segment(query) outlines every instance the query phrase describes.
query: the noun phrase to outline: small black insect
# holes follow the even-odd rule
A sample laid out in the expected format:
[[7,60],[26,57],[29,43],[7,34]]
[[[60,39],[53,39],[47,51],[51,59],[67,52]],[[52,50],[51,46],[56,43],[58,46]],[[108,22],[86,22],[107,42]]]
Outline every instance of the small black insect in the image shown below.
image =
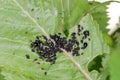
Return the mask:
[[41,70],[44,70],[44,68],[41,68]]
[[33,52],[35,52],[35,50],[33,49],[30,50]]
[[83,52],[80,54],[83,55]]
[[82,30],[85,28],[81,27],[81,31]]
[[61,35],[61,33],[58,33],[58,35]]
[[36,36],[36,40],[37,38],[39,41],[40,36]]
[[26,34],[28,34],[27,30],[25,33]]
[[26,56],[26,59],[30,59],[30,57],[27,53],[25,56]]
[[90,41],[90,37],[88,40]]
[[32,11],[34,11],[33,7],[31,10]]
[[82,49],[85,49],[88,45],[89,44],[85,42],[84,44],[83,42],[83,46]]
[[70,35],[75,36],[77,34],[74,32]]
[[42,36],[46,41],[47,39],[47,37],[43,35]]
[[80,29],[80,25],[78,23],[78,29]]
[[39,20],[39,17],[37,17],[37,20]]
[[85,37],[86,39],[88,35],[89,37],[89,31],[87,30],[86,29],[83,33]]
[[37,61],[39,59],[36,58],[32,61]]
[[47,75],[47,72],[44,72],[45,75]]
[[83,40],[79,41],[82,43],[83,43]]
[[[74,56],[78,56],[80,55],[80,51],[81,49],[85,49],[88,45],[88,43],[83,40],[86,40],[86,37],[89,36],[89,31],[87,30],[82,31],[83,29],[84,28],[79,25],[78,26],[78,32],[73,32],[70,34],[70,38],[64,37],[63,38],[62,33],[52,34],[50,34],[50,38],[52,39],[48,39],[45,35],[37,36],[36,35],[36,39],[32,42],[31,43],[31,47],[30,45],[32,52],[36,52],[38,54],[39,58],[47,62],[50,62],[51,64],[55,64],[55,62],[57,58],[56,54],[60,53],[61,52],[62,52],[60,48],[61,48],[67,51],[68,52],[72,52],[73,57]],[[78,40],[77,36],[78,36],[82,38],[81,40]],[[81,47],[79,46],[84,45]],[[36,61],[36,59],[33,60]],[[47,74],[47,73],[48,72],[44,73]],[[77,33],[78,35],[76,35]],[[54,44],[53,42],[54,40]]]
[[40,64],[40,62],[37,62],[37,64]]

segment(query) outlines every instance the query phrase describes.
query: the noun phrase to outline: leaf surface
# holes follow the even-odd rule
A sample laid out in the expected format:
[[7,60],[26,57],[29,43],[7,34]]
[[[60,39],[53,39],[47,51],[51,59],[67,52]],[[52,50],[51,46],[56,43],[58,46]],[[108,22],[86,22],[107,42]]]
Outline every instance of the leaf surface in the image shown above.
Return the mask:
[[[57,8],[56,5],[60,3],[55,1],[47,0],[48,1],[43,0],[37,1],[39,0],[24,0],[26,1],[21,0],[17,0],[17,1],[23,9],[22,11],[17,4],[11,0],[5,0],[7,1],[0,0],[0,21],[1,19],[0,26],[0,54],[0,65],[4,65],[4,71],[3,69],[2,73],[5,77],[6,80],[56,80],[77,80],[82,79],[80,80],[85,80],[84,76],[83,76],[73,64],[66,56],[61,53],[59,53],[57,59],[56,64],[51,65],[41,60],[39,60],[41,64],[40,65],[33,61],[34,58],[38,58],[37,54],[31,52],[30,45],[30,41],[35,39],[36,36],[39,35],[43,34],[40,28],[40,26],[49,34],[54,34],[52,33],[59,32],[56,29],[58,25],[62,25],[60,21],[58,20],[63,21],[60,19],[58,19],[59,17],[55,15],[55,12],[58,7],[62,7],[60,4]],[[81,10],[78,14],[76,11],[79,10],[79,7],[76,7],[71,14],[73,17],[73,22],[71,17],[70,23],[65,22],[65,24],[74,25],[76,26],[71,28],[70,29],[70,33],[75,31],[77,29],[77,25],[76,21],[86,29],[90,31],[90,37],[91,41],[86,41],[90,44],[84,52],[83,50],[84,54],[78,57],[74,57],[78,63],[80,63],[85,71],[95,80],[97,77],[99,73],[96,71],[89,72],[88,69],[88,65],[96,56],[101,55],[104,53],[109,53],[109,48],[103,38],[99,29],[99,27],[97,23],[93,21],[93,19],[91,15],[87,15],[80,20],[79,17],[75,17],[74,15],[76,15],[76,16],[80,13],[82,14]],[[81,9],[84,6],[80,3],[78,3],[74,0],[75,2],[74,1],[73,10],[75,6],[75,3],[77,6],[81,4],[82,5]],[[26,53],[30,55],[30,59],[29,60],[25,58]],[[30,17],[31,17],[36,21],[34,22],[32,21]],[[27,16],[29,15],[24,13],[24,12],[28,12],[30,16]],[[35,22],[41,25],[39,26],[36,25]],[[78,37],[78,41],[82,39]],[[64,16],[67,17],[67,15]]]

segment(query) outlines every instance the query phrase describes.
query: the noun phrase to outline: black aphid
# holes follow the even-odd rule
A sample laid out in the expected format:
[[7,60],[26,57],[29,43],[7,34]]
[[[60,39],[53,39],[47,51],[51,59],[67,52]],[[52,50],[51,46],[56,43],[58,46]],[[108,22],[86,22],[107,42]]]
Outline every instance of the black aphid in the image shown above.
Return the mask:
[[28,34],[27,30],[25,33],[26,34]]
[[72,55],[75,56],[73,55],[79,56],[79,53],[80,47],[76,47],[78,48],[74,48],[73,51]]
[[31,10],[32,11],[34,11],[33,7]]
[[32,61],[37,61],[39,59],[36,58]]
[[86,29],[83,33],[86,39],[89,35],[89,31],[87,30]]
[[30,57],[27,53],[25,56],[26,56],[26,59],[30,59]]
[[35,50],[33,49],[30,50],[33,52],[35,52]]
[[40,62],[35,62],[38,64],[40,64]]
[[[32,42],[31,43],[31,47],[30,45],[32,52],[33,52],[37,53],[40,59],[45,60],[43,61],[50,62],[52,64],[54,64],[57,58],[56,54],[57,56],[57,52],[58,53],[62,52],[60,48],[64,49],[68,52],[72,52],[73,57],[74,56],[78,56],[80,55],[80,51],[81,49],[85,49],[88,45],[88,43],[84,41],[87,37],[88,35],[89,37],[89,31],[87,30],[83,30],[83,26],[82,28],[79,24],[78,27],[78,32],[73,32],[69,35],[71,35],[69,39],[66,38],[68,37],[64,37],[63,38],[62,33],[54,34],[50,34],[50,37],[51,39],[49,39],[45,36],[44,35],[40,36],[36,36],[36,40]],[[79,36],[83,39],[78,41],[79,40],[77,40],[77,36]],[[52,38],[53,41],[51,41]],[[33,60],[36,61],[36,59]],[[48,72],[44,73],[47,74],[47,73]],[[53,42],[54,40],[54,44]],[[81,46],[82,44],[82,48]]]
[[88,45],[89,44],[85,42],[84,44],[83,42],[83,46],[82,49],[85,49]]
[[78,28],[80,28],[80,25],[78,25]]
[[44,72],[45,75],[47,75],[47,72]]
[[90,37],[88,40],[90,41]]
[[61,33],[58,33],[58,35],[61,35]]
[[82,43],[83,43],[83,40],[79,41]]
[[39,20],[39,17],[37,17],[37,20]]
[[78,33],[81,32],[81,27],[82,26],[78,25]]
[[83,53],[80,54],[83,55]]

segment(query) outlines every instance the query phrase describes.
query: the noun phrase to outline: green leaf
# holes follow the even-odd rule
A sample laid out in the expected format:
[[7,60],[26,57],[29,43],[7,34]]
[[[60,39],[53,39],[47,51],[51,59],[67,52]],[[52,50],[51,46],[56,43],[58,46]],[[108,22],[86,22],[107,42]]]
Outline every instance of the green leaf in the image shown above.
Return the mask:
[[108,24],[107,23],[109,19],[107,15],[106,8],[107,10],[107,4],[108,6],[110,2],[108,2],[100,3],[95,1],[91,1],[90,3],[89,1],[89,9],[90,7],[89,13],[91,13],[91,15],[92,15],[94,20],[96,20],[99,25],[99,26],[102,31],[106,31],[106,27]]
[[86,13],[88,9],[88,1],[86,0],[82,1],[84,0],[56,0],[57,4],[56,4],[58,11],[58,17],[59,23],[58,21],[59,25],[56,27],[56,31],[61,31],[59,30],[63,31],[67,36],[69,33],[68,29],[72,27],[76,24],[79,23],[79,22],[82,17],[83,15],[84,17],[84,13]]
[[[119,80],[120,78],[120,72],[118,71],[120,67],[120,65],[118,61],[120,60],[119,55],[120,57],[120,49],[119,51],[120,47],[120,32],[118,32],[120,31],[116,32],[114,36],[116,39],[114,41],[114,45],[111,50],[111,56],[109,64],[110,70],[109,68],[110,72],[110,74],[111,76],[110,75],[111,80]],[[118,27],[120,27],[120,23],[119,21]]]
[[90,1],[89,4],[89,11],[88,12],[92,15],[94,20],[96,20],[99,25],[100,29],[101,31],[102,29],[103,35],[104,37],[106,42],[107,42],[108,45],[112,46],[113,44],[112,38],[108,35],[108,29],[107,31],[106,27],[108,24],[107,23],[109,19],[107,15],[107,10],[106,12],[107,6],[108,5],[110,4],[110,1],[102,3],[101,3],[94,1]]
[[[88,71],[88,69],[89,68],[93,68],[91,67],[93,66],[90,67],[91,64],[92,66],[92,64],[91,61],[94,61],[95,58],[100,55],[108,54],[110,53],[109,51],[109,47],[103,37],[100,30],[99,31],[99,27],[97,23],[93,21],[93,18],[89,15],[88,15],[83,18],[82,19],[80,22],[80,25],[84,27],[82,28],[84,28],[90,31],[90,37],[91,41],[90,42],[87,40],[86,40],[89,44],[88,48],[84,51],[84,55],[80,56],[80,58],[77,58],[79,63],[81,63],[83,68],[85,68],[86,71]],[[93,73],[91,72],[93,71],[94,72],[95,69],[96,71],[95,67],[94,70],[93,69],[90,73],[91,73],[90,75],[92,75],[95,74],[94,75],[96,74],[97,76],[92,79],[96,79],[95,80],[98,78],[99,78],[100,73],[99,75],[99,73],[95,73],[91,74]],[[107,67],[106,64],[103,64],[101,63],[100,59],[99,62],[100,66],[98,66],[100,69],[102,64],[102,67],[103,65],[103,70],[105,66],[106,67]],[[76,32],[77,30],[77,28],[75,27],[71,29],[70,32]],[[81,40],[81,37],[77,38],[80,40]],[[108,74],[109,73],[106,73],[106,77]],[[87,67],[88,65],[88,67],[87,69],[86,65]],[[97,68],[97,66],[95,66],[96,68]],[[103,79],[104,80],[107,78]]]
[[[112,50],[112,53],[110,61],[110,72],[111,78],[110,76],[111,80],[119,80],[120,78],[120,72],[118,71],[120,66],[120,64],[118,62],[120,59],[119,60],[120,53],[119,46],[118,48],[114,48],[114,50]],[[120,39],[119,38],[119,40],[120,40]]]
[[119,48],[117,49],[115,49],[112,55],[110,63],[110,70],[111,76],[111,80],[119,80],[120,79],[119,75],[120,77],[120,72],[118,70],[120,66],[118,63],[118,62],[120,59],[119,60],[120,53]]
[[[30,41],[34,39],[36,35],[38,35],[42,34],[40,27],[35,24],[28,15],[23,12],[26,11],[34,18],[35,22],[39,23],[47,32],[48,33],[54,33],[55,24],[53,10],[51,12],[52,7],[50,7],[51,5],[50,1],[47,2],[43,0],[39,1],[25,0],[26,1],[21,0],[17,0],[17,1],[24,10],[21,10],[17,4],[12,0],[5,0],[7,1],[0,0],[0,21],[1,19],[0,26],[0,51],[1,49],[0,56],[0,65],[2,65],[6,68],[2,72],[6,79],[7,80],[37,80],[39,79],[46,80],[44,73],[45,71],[40,69],[42,68],[32,60],[35,58],[38,58],[36,54],[31,52],[30,47],[29,49]],[[26,60],[25,57],[26,54],[28,54],[32,57],[31,58],[30,60]],[[44,8],[46,9],[42,11],[42,8]]]
[[4,76],[2,74],[3,67],[0,66],[0,80],[5,80]]
[[[61,53],[57,55],[57,59],[56,64],[52,65],[41,60],[39,60],[41,64],[40,65],[33,61],[34,58],[38,58],[37,54],[31,52],[30,47],[30,41],[34,39],[36,35],[40,35],[43,34],[40,28],[43,27],[48,34],[52,34],[56,32],[56,28],[61,24],[60,20],[58,16],[56,17],[54,12],[59,1],[47,0],[48,1],[42,0],[24,0],[26,1],[21,0],[17,0],[17,3],[13,2],[16,0],[0,0],[0,21],[1,19],[0,26],[0,65],[4,65],[4,70],[2,70],[2,75],[4,75],[6,80],[57,80],[77,80],[82,79],[80,80],[85,80],[84,76],[78,70],[74,65],[66,56]],[[70,9],[76,9],[70,14],[73,16],[70,21],[70,23],[64,22],[67,24],[73,25],[75,24],[77,25],[77,20],[86,30],[87,28],[90,32],[90,36],[91,40],[87,49],[85,50],[83,55],[78,57],[74,57],[78,63],[80,63],[85,71],[91,76],[93,80],[96,80],[99,74],[98,72],[94,70],[90,72],[88,70],[88,65],[96,56],[101,55],[104,53],[109,53],[109,48],[103,38],[99,29],[99,27],[97,23],[93,21],[92,16],[88,15],[87,15],[80,21],[79,21],[81,17],[82,13],[81,11],[78,11],[79,13],[76,13],[77,10],[80,10],[79,7],[75,7],[75,4],[82,4],[81,9],[87,9],[82,7],[85,6],[85,4],[79,3],[76,1],[74,1],[74,6]],[[31,58],[28,61],[25,57],[26,54],[29,54]],[[77,26],[74,27],[70,29],[70,33],[76,30]],[[63,7],[60,4],[59,7]],[[27,12],[29,14],[24,14]],[[82,39],[78,37],[79,40]],[[40,24],[40,26],[38,25],[36,24]],[[79,14],[80,13],[80,16],[78,16]]]

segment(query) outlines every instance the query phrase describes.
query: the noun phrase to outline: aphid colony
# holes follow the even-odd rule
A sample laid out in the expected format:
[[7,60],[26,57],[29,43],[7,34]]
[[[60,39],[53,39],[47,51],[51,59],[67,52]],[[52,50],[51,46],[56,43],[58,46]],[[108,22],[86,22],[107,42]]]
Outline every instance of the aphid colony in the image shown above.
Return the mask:
[[[51,39],[48,39],[47,37],[43,35],[41,36],[36,36],[36,37],[35,41],[31,42],[30,46],[32,51],[33,52],[37,53],[40,59],[45,60],[43,61],[50,62],[52,64],[54,64],[57,58],[56,55],[61,53],[62,52],[60,48],[61,48],[67,51],[67,52],[71,52],[73,56],[77,56],[82,55],[82,52],[80,55],[80,52],[78,52],[82,49],[85,49],[88,45],[89,44],[85,41],[86,39],[90,40],[90,38],[88,38],[89,34],[89,31],[88,30],[84,30],[83,27],[82,28],[79,24],[78,27],[78,31],[76,32],[74,32],[70,34],[70,38],[68,40],[65,36],[64,38],[61,33],[56,34],[52,35],[50,35],[50,37]],[[77,40],[77,37],[81,37],[81,40]],[[29,58],[27,54],[26,58]],[[52,39],[53,41],[54,39],[54,42],[50,40]]]

